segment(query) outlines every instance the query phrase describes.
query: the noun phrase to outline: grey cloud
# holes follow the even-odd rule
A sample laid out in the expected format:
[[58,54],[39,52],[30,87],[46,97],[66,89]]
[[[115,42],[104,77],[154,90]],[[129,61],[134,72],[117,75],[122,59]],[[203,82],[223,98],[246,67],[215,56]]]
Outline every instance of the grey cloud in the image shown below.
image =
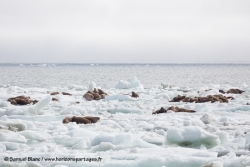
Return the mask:
[[33,0],[22,0],[18,1],[10,0],[8,1],[0,1],[0,62],[26,62],[81,63],[95,62],[100,63],[114,63],[118,62],[135,63],[159,63],[226,62],[247,62],[250,54],[250,32],[250,24],[249,20],[250,16],[250,1],[222,0],[221,1],[209,0],[202,1],[198,0],[178,0],[174,1],[166,0],[159,0],[153,1],[145,0],[131,1],[133,0],[87,1],[82,1],[78,0],[74,1],[58,0],[51,1],[45,0],[31,1]]

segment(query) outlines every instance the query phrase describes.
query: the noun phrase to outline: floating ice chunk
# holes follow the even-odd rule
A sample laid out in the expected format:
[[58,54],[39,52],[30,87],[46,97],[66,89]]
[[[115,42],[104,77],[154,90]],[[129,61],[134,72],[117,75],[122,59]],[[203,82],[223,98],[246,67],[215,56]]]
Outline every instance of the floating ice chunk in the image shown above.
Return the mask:
[[82,91],[86,89],[86,87],[72,84],[73,85],[71,85],[67,88],[72,89],[73,89],[77,91]]
[[56,136],[58,137],[54,137],[54,141],[58,144],[68,147],[73,147],[71,146],[75,145],[83,140],[81,137],[77,137],[63,136]]
[[198,147],[202,145],[204,145],[208,148],[211,148],[215,146],[220,143],[220,141],[219,137],[208,132],[199,127],[193,126],[188,126],[180,129],[176,128],[172,128],[167,131],[167,134],[165,139],[165,143],[169,145],[190,146],[193,147]]
[[136,101],[137,99],[136,98],[132,98],[132,97],[128,95],[117,94],[115,95],[107,96],[106,95],[105,100],[112,100],[127,101]]
[[125,89],[138,88],[139,90],[143,90],[144,88],[142,84],[141,85],[140,81],[135,77],[131,79],[129,79],[126,81],[120,80],[118,84],[116,86],[117,89]]
[[6,146],[4,144],[0,143],[0,153],[2,153],[6,151]]
[[195,110],[197,112],[209,112],[213,110],[213,107],[212,107],[205,103],[201,103],[203,104],[195,104],[195,106],[193,110]]
[[123,144],[122,145],[131,143],[133,139],[133,136],[130,134],[124,134],[126,133],[120,134],[112,134],[105,133],[101,134],[95,137],[91,142],[91,146],[95,146],[98,145],[103,142],[107,142],[111,143],[115,145],[119,145]]
[[90,149],[90,152],[107,151],[110,150],[115,149],[115,145],[111,144],[113,143],[107,142],[102,142],[98,145],[94,146]]
[[162,82],[161,85],[163,88],[163,89],[168,88],[171,86],[169,85],[171,84],[167,83]]
[[7,142],[1,142],[6,146],[6,150],[19,150],[20,148],[19,143]]
[[[13,127],[17,128],[17,131],[22,131],[26,129],[26,125],[22,122],[20,120],[16,120],[12,122],[13,121],[1,121],[0,119],[0,125],[3,125],[9,127]],[[16,123],[13,123],[14,122]]]
[[5,101],[0,100],[0,108],[4,107],[8,107],[9,103]]
[[245,149],[246,149],[250,150],[250,132],[248,132],[245,136],[246,141],[245,144]]
[[243,85],[243,88],[247,88],[249,86],[245,83],[241,84]]
[[213,117],[208,114],[204,114],[206,115],[203,115],[200,119],[203,123],[208,124],[212,122],[213,120],[214,122],[214,118],[211,118]]
[[157,94],[153,97],[156,99],[167,99],[168,101],[171,100],[169,96],[168,95],[164,93],[159,93],[161,94]]
[[96,88],[96,84],[92,81],[89,85],[88,91],[89,90],[90,91],[94,91],[94,88]]
[[1,130],[0,133],[0,141],[4,141],[21,143],[26,143],[27,141],[25,138],[17,133],[11,131],[5,130]]
[[228,142],[229,134],[227,132],[223,131],[220,131],[215,134],[218,135],[220,139],[221,143],[225,143]]
[[117,108],[113,109],[109,109],[107,110],[108,112],[113,114],[118,113],[132,113],[141,114],[145,112],[146,112],[146,111],[139,109],[135,109],[137,108],[133,109],[135,108]]
[[63,110],[61,111],[61,115],[71,114],[74,115],[82,115],[82,116],[87,114],[87,110],[84,108],[76,106],[70,106],[68,107],[67,107]]
[[224,116],[222,118],[221,116],[220,122],[228,122],[228,118]]
[[214,161],[209,163],[206,165],[201,166],[203,167],[223,167],[223,165],[221,161]]
[[29,106],[29,107],[28,109],[24,111],[24,115],[35,114],[33,115],[39,114],[43,114],[43,112],[41,110],[45,108],[47,106],[48,106],[51,100],[51,98],[48,94],[48,96],[38,102],[34,105],[33,106]]
[[27,139],[41,141],[39,142],[45,141],[51,138],[51,135],[47,134],[49,133],[43,132],[39,132],[28,130],[24,131],[18,133],[23,136]]

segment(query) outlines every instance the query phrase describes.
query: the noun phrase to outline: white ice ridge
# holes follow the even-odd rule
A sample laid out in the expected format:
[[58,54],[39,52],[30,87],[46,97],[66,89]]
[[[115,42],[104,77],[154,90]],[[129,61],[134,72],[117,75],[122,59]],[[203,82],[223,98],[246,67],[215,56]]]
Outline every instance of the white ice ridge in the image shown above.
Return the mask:
[[143,90],[144,88],[142,84],[141,85],[140,81],[135,77],[131,79],[126,80],[128,81],[120,80],[119,82],[116,86],[117,89],[126,89],[137,88],[139,90]]
[[208,148],[211,148],[221,143],[221,142],[218,136],[210,133],[199,127],[195,126],[187,126],[189,127],[179,128],[172,128],[167,131],[167,134],[165,140],[165,144],[170,145],[174,145],[186,147],[199,147],[203,145]]

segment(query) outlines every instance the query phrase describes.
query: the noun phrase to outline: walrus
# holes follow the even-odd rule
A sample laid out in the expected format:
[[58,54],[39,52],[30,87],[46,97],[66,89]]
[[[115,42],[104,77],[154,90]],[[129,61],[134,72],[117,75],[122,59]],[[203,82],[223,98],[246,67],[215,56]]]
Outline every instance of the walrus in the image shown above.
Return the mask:
[[73,116],[72,118],[72,122],[76,122],[78,124],[91,124],[92,123],[91,120],[87,119],[83,117],[79,117]]
[[191,110],[187,110],[189,109],[181,108],[172,106],[170,107],[166,110],[166,109],[162,107],[158,110],[157,110],[151,114],[154,114],[167,113],[167,111],[171,110],[175,112],[184,112],[193,113],[197,111]]
[[60,93],[58,92],[54,92],[50,93],[50,95],[56,95]]
[[153,112],[152,114],[155,114],[166,113],[167,111],[165,108],[161,107],[160,109]]
[[197,111],[191,110],[190,110],[183,108],[175,107],[175,112],[184,112],[193,113]]
[[28,97],[24,96],[18,96],[16,97],[10,98],[6,101],[8,101],[13,105],[26,105],[32,103],[34,104],[39,101],[34,100],[34,101],[29,98],[31,97],[26,96]]
[[102,94],[106,95],[108,94],[103,91],[104,90],[98,89],[98,91],[99,95],[103,95]]
[[83,96],[86,100],[90,101],[94,99],[94,96],[93,95],[89,93],[85,93]]
[[92,122],[90,123],[95,123],[99,121],[101,119],[98,117],[87,116],[83,118],[90,120]]
[[93,93],[97,93],[98,95],[99,92],[99,90],[98,92],[96,88],[94,88]]
[[229,94],[229,93],[232,94],[240,94],[244,92],[245,91],[243,91],[239,89],[230,89],[226,92]]
[[101,99],[105,99],[105,94],[102,94],[100,95]]
[[93,97],[94,95],[94,100],[100,100],[101,98],[101,96],[97,93],[92,93]]
[[220,93],[224,94],[227,93],[223,90],[219,90]]
[[139,97],[139,95],[133,91],[132,92],[132,96],[131,97],[135,98]]
[[179,102],[186,97],[184,96],[182,96],[178,95],[178,96],[173,98],[170,102]]
[[52,101],[60,101],[56,98],[52,98]]
[[94,117],[90,116],[82,117],[72,116],[74,117],[67,117],[63,119],[62,123],[66,124],[70,122],[76,122],[78,124],[89,124],[98,122],[100,119],[99,117]]
[[62,92],[63,95],[67,95],[72,96],[72,94],[66,92]]
[[68,124],[66,123],[72,122],[72,117],[68,117],[64,118],[62,122],[64,124]]

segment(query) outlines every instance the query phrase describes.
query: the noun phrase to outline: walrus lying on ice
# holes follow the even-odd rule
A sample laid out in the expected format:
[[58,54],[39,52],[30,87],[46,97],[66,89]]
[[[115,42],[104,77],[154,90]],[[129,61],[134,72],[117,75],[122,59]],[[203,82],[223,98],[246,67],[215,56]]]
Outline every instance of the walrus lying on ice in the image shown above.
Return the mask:
[[155,111],[151,114],[153,114],[167,113],[168,110],[171,110],[175,112],[184,112],[193,113],[197,111],[191,110],[187,110],[189,109],[181,108],[172,106],[170,107],[167,109],[166,109],[162,107],[158,110]]
[[194,98],[183,96],[178,95],[178,96],[173,98],[170,102],[181,102],[179,101],[186,102],[190,102],[201,103],[210,102],[215,103],[213,102],[219,101],[221,103],[228,103],[228,99],[229,99],[233,100],[234,98],[230,96],[228,97],[224,96],[220,94],[216,95],[209,95],[205,97],[194,97]]
[[84,98],[89,101],[94,100],[98,100],[106,98],[104,97],[107,96],[107,92],[106,94],[103,90],[99,89],[97,90],[95,87],[93,92],[89,91],[84,94],[83,97]]
[[8,101],[13,105],[23,105],[32,104],[30,103],[34,104],[38,102],[37,100],[31,100],[30,97],[26,96],[16,96],[18,97],[13,97],[8,99],[7,101]]
[[89,124],[98,122],[100,119],[99,117],[94,117],[90,116],[82,117],[72,116],[74,117],[67,117],[63,119],[62,123],[66,124],[70,122],[76,122],[78,124]]

